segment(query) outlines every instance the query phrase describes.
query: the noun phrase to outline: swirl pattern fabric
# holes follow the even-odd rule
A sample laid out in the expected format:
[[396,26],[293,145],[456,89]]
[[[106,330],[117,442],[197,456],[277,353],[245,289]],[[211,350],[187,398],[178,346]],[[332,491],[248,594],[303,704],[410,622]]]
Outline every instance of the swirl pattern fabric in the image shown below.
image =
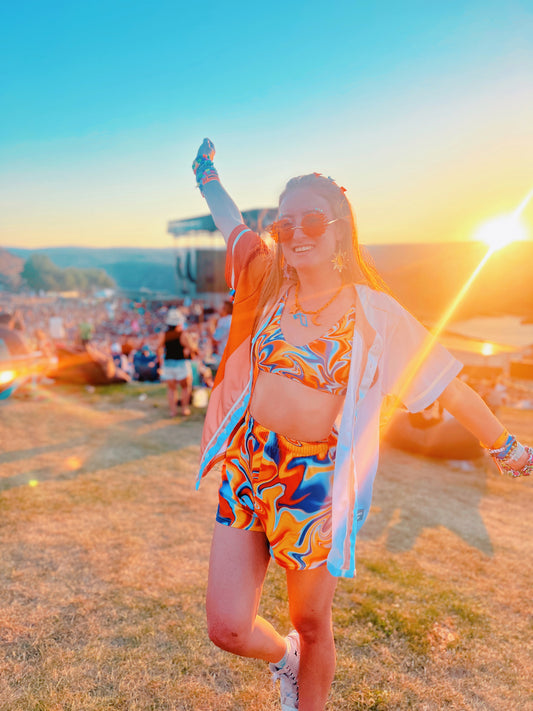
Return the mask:
[[336,395],[345,395],[349,376],[351,351],[355,318],[355,308],[350,309],[339,321],[322,336],[302,346],[296,346],[287,342],[281,328],[280,321],[285,301],[282,300],[270,323],[264,328],[255,343],[254,354],[256,365],[259,370],[279,375],[299,382],[304,385]]
[[305,442],[287,438],[262,427],[248,412],[231,439],[226,455],[219,494],[219,505],[216,518],[219,523],[241,529],[264,532],[269,542],[272,557],[284,568],[299,570],[317,567],[325,563],[331,547],[331,493],[337,435],[334,431],[328,440],[317,442]]

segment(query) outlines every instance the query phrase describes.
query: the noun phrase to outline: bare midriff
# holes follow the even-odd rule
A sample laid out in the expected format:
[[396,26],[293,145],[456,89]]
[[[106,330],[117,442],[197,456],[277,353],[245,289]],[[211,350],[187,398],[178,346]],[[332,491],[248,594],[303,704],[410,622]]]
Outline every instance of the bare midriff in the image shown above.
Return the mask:
[[328,439],[345,397],[317,390],[280,375],[258,371],[250,405],[250,413],[257,422],[270,430],[290,438],[305,441],[320,441]]

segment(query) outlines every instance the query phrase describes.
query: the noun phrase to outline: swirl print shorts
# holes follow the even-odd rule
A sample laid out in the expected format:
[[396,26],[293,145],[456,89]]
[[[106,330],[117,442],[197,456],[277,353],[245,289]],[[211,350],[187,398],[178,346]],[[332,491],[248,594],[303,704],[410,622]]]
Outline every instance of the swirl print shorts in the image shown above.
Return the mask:
[[317,442],[306,442],[288,438],[269,430],[261,425],[248,413],[234,431],[229,443],[222,471],[222,481],[219,491],[219,504],[216,519],[220,524],[251,531],[263,531],[269,541],[271,556],[285,569],[299,570],[315,568],[325,563],[331,547],[331,498],[337,433],[333,431],[328,440]]

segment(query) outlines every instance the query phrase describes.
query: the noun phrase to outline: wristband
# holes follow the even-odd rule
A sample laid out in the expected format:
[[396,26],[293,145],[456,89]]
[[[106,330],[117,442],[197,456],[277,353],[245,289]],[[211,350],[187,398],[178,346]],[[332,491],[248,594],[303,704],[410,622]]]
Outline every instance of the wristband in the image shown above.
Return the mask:
[[208,183],[215,180],[219,180],[218,174],[211,159],[205,155],[199,155],[193,163],[192,168],[196,178],[197,185],[203,196],[203,187]]
[[505,459],[512,452],[513,448],[516,443],[516,438],[507,432],[507,437],[503,445],[500,447],[492,449],[488,449],[489,454],[494,458],[501,459]]
[[508,430],[504,429],[502,433],[493,444],[491,448],[492,449],[494,449],[502,447],[506,442],[510,434]]

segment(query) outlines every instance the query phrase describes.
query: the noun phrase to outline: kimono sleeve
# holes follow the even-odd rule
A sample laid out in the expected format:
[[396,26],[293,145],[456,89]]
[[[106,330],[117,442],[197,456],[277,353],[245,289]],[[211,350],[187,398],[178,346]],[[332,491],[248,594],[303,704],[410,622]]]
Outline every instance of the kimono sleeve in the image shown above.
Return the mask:
[[418,412],[433,403],[463,368],[463,364],[452,356],[420,322],[395,301],[390,314],[392,321],[390,331],[385,340],[383,358],[382,390],[384,395],[392,395],[398,398],[410,412]]
[[226,254],[225,273],[226,281],[230,289],[236,290],[240,275],[244,268],[249,265],[254,258],[265,251],[262,241],[258,234],[254,232],[244,224],[242,224],[233,229],[228,241]]

